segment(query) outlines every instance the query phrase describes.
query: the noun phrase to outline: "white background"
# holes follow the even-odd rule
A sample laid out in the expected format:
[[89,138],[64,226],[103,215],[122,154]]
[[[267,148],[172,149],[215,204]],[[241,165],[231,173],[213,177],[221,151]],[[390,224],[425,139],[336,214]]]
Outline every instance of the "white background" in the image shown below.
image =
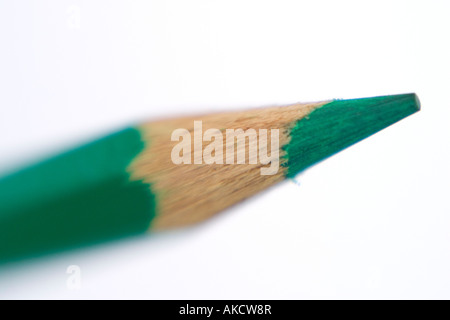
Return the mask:
[[[287,181],[235,207],[196,227],[104,245],[0,268],[0,298],[135,298],[178,299],[367,298],[450,298],[450,124],[450,41],[449,1],[195,1],[19,1],[5,0],[0,2],[0,162],[2,171],[27,163],[48,153],[135,122],[169,115],[338,98],[350,98],[416,92],[422,103],[422,111],[309,169],[292,181]],[[66,285],[70,264],[81,267],[81,288],[75,291]]]

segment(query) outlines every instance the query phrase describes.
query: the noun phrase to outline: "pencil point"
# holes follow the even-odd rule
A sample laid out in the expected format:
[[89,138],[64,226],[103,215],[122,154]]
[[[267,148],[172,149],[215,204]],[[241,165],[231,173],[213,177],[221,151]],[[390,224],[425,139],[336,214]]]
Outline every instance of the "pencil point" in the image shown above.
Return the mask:
[[421,107],[421,104],[419,99],[417,95],[418,94],[413,93],[410,95],[413,95],[415,100],[416,111],[420,111]]
[[290,143],[285,147],[288,166],[287,177],[291,177],[308,167],[373,134],[420,110],[420,101],[415,93],[348,100],[335,100],[315,110],[307,117],[300,119],[292,130]]

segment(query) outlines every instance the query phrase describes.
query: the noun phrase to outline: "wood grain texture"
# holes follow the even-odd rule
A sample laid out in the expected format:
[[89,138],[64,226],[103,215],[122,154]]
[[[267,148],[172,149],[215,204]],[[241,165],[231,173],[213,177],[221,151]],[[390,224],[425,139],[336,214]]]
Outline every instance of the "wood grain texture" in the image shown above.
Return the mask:
[[[285,161],[283,146],[289,142],[291,129],[297,121],[327,102],[296,104],[287,106],[256,109],[248,111],[211,114],[203,116],[179,118],[147,123],[140,126],[143,138],[150,143],[136,159],[129,168],[133,178],[151,183],[156,199],[156,215],[151,225],[151,229],[166,229],[195,223],[204,220],[216,213],[255,194],[284,179],[286,168],[280,165]],[[180,128],[186,128],[193,137],[194,126],[194,120],[201,120],[203,124],[203,132],[208,129],[215,128],[223,132],[227,129],[256,129],[259,141],[259,129],[279,129],[280,163],[279,171],[273,175],[260,175],[261,164],[249,164],[248,158],[245,164],[173,164],[171,160],[171,150],[178,142],[171,142],[171,135],[174,130]],[[246,155],[251,146],[246,142]],[[226,152],[226,147],[224,142],[224,155]],[[210,142],[203,142],[205,147]],[[266,145],[270,148],[270,142]]]

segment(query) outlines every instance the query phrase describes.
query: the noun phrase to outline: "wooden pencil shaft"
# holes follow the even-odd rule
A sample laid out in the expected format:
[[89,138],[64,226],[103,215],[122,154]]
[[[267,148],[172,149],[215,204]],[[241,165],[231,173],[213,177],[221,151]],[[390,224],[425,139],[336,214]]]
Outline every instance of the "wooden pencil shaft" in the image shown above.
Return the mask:
[[[213,114],[196,117],[187,117],[150,122],[129,128],[64,153],[0,179],[0,261],[4,261],[123,236],[183,226],[199,222],[289,177],[419,110],[420,104],[415,94],[400,95],[349,100],[338,100]],[[227,133],[234,134],[228,142]]]

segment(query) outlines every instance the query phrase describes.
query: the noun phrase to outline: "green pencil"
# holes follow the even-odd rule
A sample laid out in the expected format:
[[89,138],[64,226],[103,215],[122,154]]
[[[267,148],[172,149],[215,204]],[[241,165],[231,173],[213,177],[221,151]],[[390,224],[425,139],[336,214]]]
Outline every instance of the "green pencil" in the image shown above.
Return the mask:
[[199,222],[232,205],[239,202],[276,183],[293,176],[312,165],[404,118],[420,110],[420,105],[416,94],[397,95],[349,100],[337,100],[205,115],[149,122],[125,129],[48,159],[0,179],[0,261],[8,261],[130,235],[183,226]]

